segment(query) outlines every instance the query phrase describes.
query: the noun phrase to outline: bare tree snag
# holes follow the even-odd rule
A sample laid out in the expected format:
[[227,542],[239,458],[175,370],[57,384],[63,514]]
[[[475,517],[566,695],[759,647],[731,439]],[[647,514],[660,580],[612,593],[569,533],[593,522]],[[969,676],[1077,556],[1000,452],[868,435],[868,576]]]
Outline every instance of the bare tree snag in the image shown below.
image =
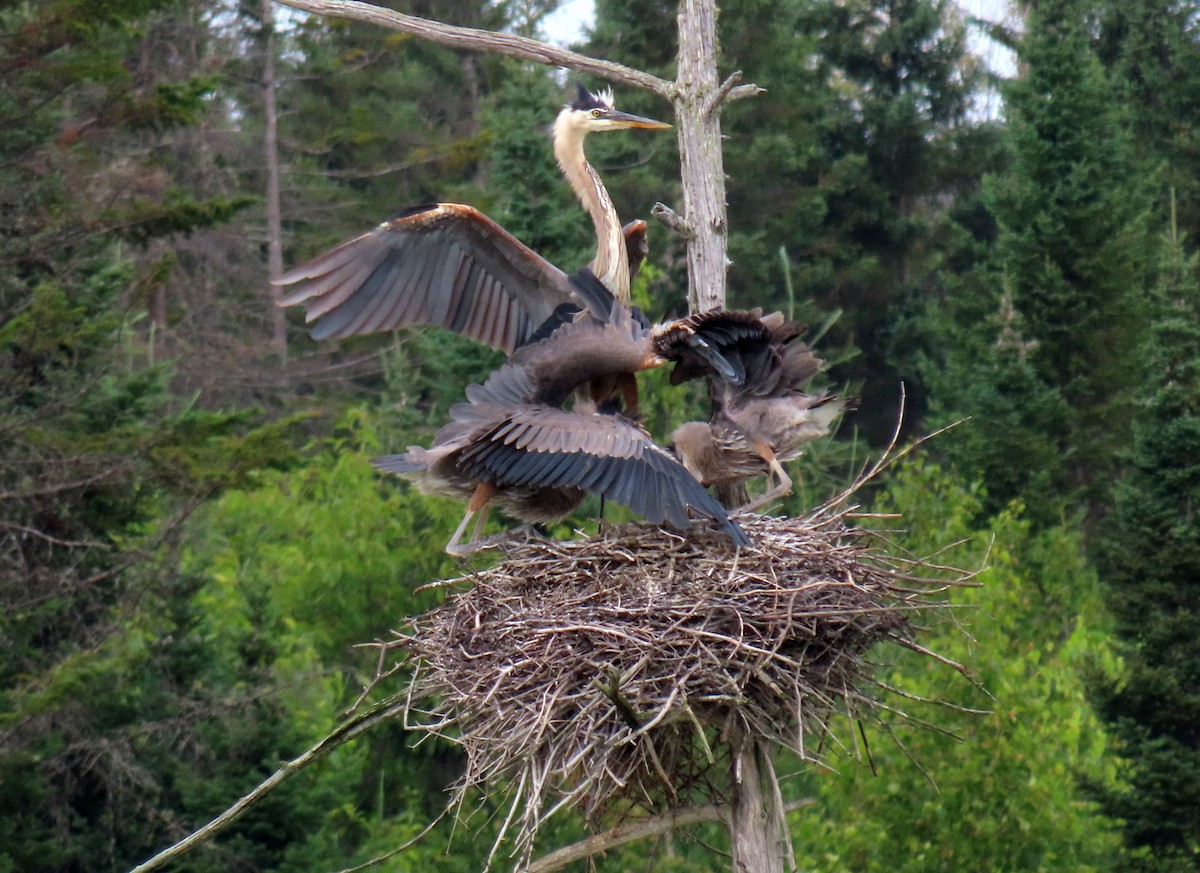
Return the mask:
[[404,14],[357,0],[278,0],[286,6],[319,15],[362,21],[410,33],[452,48],[494,52],[548,65],[561,66],[653,92],[674,102],[682,166],[683,198],[683,226],[688,229],[689,305],[695,311],[725,306],[725,276],[728,263],[725,185],[721,147],[720,109],[726,101],[751,96],[762,91],[756,85],[739,85],[737,73],[720,86],[717,71],[717,6],[715,0],[681,0],[678,13],[679,44],[677,81],[673,83],[624,65],[594,58],[525,37],[451,25]]
[[733,753],[731,803],[728,818],[733,854],[732,873],[783,873],[785,855],[791,857],[787,848],[789,841],[784,837],[786,825],[779,799],[778,784],[770,758],[771,752],[762,741],[739,729],[731,732],[729,740]]
[[680,0],[678,11],[678,70],[673,97],[676,113],[683,191],[683,212],[691,233],[687,250],[690,307],[693,312],[725,306],[725,281],[728,262],[725,176],[721,148],[720,115],[715,104],[709,104],[719,92],[717,65],[717,8],[715,0]]
[[[266,221],[268,260],[268,278],[273,279],[283,273],[281,200],[277,129],[277,113],[275,89],[275,45],[274,32],[275,22],[272,0],[261,0],[261,25],[263,29],[263,69],[262,82],[264,106],[264,142],[266,177]],[[287,357],[286,315],[279,305],[271,305],[272,346],[278,356],[281,366],[286,365]],[[270,284],[272,304],[277,304],[283,291],[278,285]]]
[[[291,8],[323,16],[356,20],[406,32],[455,49],[495,52],[542,64],[565,67],[649,91],[672,101],[675,111],[682,180],[682,216],[658,203],[653,213],[687,239],[689,306],[693,312],[724,307],[726,301],[727,245],[726,193],[720,121],[724,103],[759,93],[757,86],[740,84],[740,73],[731,74],[722,84],[718,75],[717,0],[680,0],[677,17],[679,41],[676,83],[669,82],[640,70],[563,49],[526,37],[455,26],[404,14],[357,0],[278,0]],[[782,804],[768,748],[762,740],[737,728],[728,737],[732,753],[732,802],[727,817],[732,837],[735,873],[782,873],[784,856],[789,854]],[[263,72],[267,113],[268,203],[269,240],[275,245],[278,233],[278,169],[274,141],[273,58],[268,56]],[[270,54],[270,0],[262,0]],[[283,270],[273,247],[269,253],[272,276]],[[678,823],[677,818],[653,823],[665,828]],[[713,815],[712,807],[704,807],[704,816]]]

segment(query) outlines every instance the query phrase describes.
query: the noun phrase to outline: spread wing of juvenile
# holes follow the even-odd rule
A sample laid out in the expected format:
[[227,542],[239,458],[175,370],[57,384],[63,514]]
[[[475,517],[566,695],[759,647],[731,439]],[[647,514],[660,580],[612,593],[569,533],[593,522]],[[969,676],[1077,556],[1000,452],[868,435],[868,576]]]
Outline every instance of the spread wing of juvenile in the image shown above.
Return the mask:
[[[753,507],[789,492],[793,484],[781,464],[797,457],[809,442],[828,433],[847,402],[825,391],[808,393],[803,389],[821,367],[821,362],[799,338],[804,326],[786,320],[779,312],[741,324],[729,323],[695,327],[716,346],[743,381],[709,379],[712,414],[709,422],[688,422],[676,429],[673,438],[676,453],[687,468],[706,485],[731,486],[764,472],[778,481]],[[679,366],[688,375],[686,360]]]
[[491,482],[500,488],[515,486],[542,488],[577,488],[596,493],[627,507],[653,523],[667,522],[679,529],[686,529],[690,522],[688,511],[718,521],[737,545],[749,543],[740,528],[728,518],[726,511],[675,458],[654,443],[644,430],[621,416],[584,414],[539,405],[505,409],[483,427],[461,453],[457,468],[474,480]]
[[577,302],[566,275],[476,209],[462,204],[439,203],[410,209],[351,240],[276,278],[275,285],[295,286],[280,300],[280,306],[303,305],[315,339],[337,338],[383,331],[409,325],[430,325],[442,327],[509,353],[524,342],[561,304]]
[[[622,395],[630,412],[637,410],[635,373],[674,361],[686,361],[697,374],[735,375],[723,356],[691,326],[691,318],[650,326],[639,313],[616,302],[613,297],[588,269],[583,269],[568,279],[578,298],[587,303],[588,315],[582,316],[563,306],[527,342],[511,354],[507,363],[491,374],[483,385],[469,386],[466,393],[471,402],[530,403],[560,407],[579,385],[591,385],[592,399],[601,404],[607,396]],[[717,319],[740,318],[748,313],[717,313]]]

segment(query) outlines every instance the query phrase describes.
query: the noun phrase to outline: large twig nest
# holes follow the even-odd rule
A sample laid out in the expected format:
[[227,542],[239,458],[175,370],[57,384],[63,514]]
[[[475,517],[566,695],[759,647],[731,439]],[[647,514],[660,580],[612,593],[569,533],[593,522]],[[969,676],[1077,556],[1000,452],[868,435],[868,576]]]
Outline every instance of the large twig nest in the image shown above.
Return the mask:
[[467,764],[459,795],[504,779],[513,790],[506,825],[519,824],[518,850],[525,855],[541,822],[559,808],[581,803],[590,818],[619,798],[654,809],[690,801],[697,792],[711,800],[726,767],[714,767],[730,729],[816,760],[835,712],[868,718],[880,704],[865,653],[884,639],[911,646],[908,629],[914,613],[933,605],[934,583],[908,563],[883,555],[871,533],[846,525],[847,510],[823,509],[802,519],[749,515],[738,518],[756,545],[736,553],[722,536],[695,531],[684,537],[633,524],[590,539],[514,546],[499,564],[461,580],[472,584],[414,621],[402,638],[415,663],[407,717],[410,727],[449,738],[465,749]]

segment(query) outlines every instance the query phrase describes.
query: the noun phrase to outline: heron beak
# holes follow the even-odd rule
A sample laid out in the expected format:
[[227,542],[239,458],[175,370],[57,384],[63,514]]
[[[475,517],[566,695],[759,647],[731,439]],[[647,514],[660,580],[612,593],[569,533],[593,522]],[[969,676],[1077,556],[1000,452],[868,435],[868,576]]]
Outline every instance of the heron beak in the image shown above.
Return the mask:
[[604,120],[610,123],[613,129],[635,129],[664,130],[672,128],[671,124],[615,110],[611,110],[604,115]]

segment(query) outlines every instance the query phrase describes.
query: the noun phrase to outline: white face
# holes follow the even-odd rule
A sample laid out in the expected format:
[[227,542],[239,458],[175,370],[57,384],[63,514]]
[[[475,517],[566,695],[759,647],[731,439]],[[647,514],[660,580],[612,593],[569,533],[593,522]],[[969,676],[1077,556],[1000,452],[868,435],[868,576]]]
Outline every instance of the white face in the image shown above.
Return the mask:
[[597,105],[584,109],[573,109],[569,104],[560,115],[558,123],[563,125],[566,129],[588,133],[636,128],[658,130],[670,128],[669,124],[615,110],[611,89],[591,95]]
[[589,123],[589,129],[593,132],[599,132],[629,129],[630,125],[623,122],[610,119],[601,118],[597,118],[593,115]]

